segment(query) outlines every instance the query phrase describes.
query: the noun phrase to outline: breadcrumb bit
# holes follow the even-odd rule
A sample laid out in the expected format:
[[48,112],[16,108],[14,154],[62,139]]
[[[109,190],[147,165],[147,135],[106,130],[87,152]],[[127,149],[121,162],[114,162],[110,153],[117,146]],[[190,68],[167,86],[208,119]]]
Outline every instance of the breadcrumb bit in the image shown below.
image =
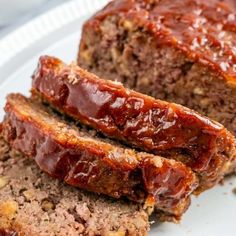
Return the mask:
[[17,213],[18,209],[18,204],[17,202],[12,200],[7,200],[9,201],[3,202],[0,206],[0,210],[1,214],[7,216],[8,219],[10,220],[14,218],[16,213]]
[[8,179],[6,177],[2,176],[0,176],[0,189],[4,188],[8,183]]

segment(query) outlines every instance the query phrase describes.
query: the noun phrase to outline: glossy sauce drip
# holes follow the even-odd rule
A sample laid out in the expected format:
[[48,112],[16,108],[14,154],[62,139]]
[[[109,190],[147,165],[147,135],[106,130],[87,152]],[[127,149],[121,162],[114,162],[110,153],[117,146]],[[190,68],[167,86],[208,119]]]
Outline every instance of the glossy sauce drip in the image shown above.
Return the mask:
[[[57,59],[45,56],[40,59],[39,67],[33,76],[33,92],[42,97],[47,102],[60,111],[102,132],[106,135],[115,139],[122,140],[129,144],[152,153],[179,160],[178,157],[200,175],[207,175],[209,185],[214,184],[222,174],[220,170],[223,166],[225,162],[230,161],[232,157],[230,153],[234,148],[233,136],[225,130],[223,126],[208,119],[191,110],[175,104],[157,100],[139,93],[124,88],[121,84],[99,79],[95,76],[75,66],[67,66]],[[60,93],[62,87],[67,89],[66,96]],[[54,63],[54,68],[50,67]],[[221,154],[226,151],[226,155]]]
[[177,208],[181,202],[185,205],[188,203],[188,197],[196,188],[198,184],[195,176],[190,169],[181,163],[171,161],[145,153],[137,153],[132,150],[120,148],[112,145],[94,140],[95,141],[89,142],[67,126],[44,112],[40,111],[40,108],[29,105],[21,96],[13,97],[14,105],[8,97],[8,103],[5,108],[7,113],[3,126],[3,134],[5,139],[17,150],[33,158],[41,169],[50,175],[64,181],[70,185],[79,187],[86,190],[111,196],[115,198],[126,197],[137,202],[145,202],[147,197],[153,196],[155,200],[154,204],[161,209],[180,216],[183,212]]
[[93,19],[88,21],[89,25],[94,21],[101,20],[110,15],[119,15],[123,18],[130,19],[138,19],[134,22],[138,25],[143,26],[148,30],[152,32],[156,35],[157,39],[156,43],[160,45],[172,45],[188,55],[188,57],[195,61],[208,66],[213,70],[221,74],[226,78],[236,83],[236,6],[235,2],[230,0],[226,1],[212,0],[183,0],[179,1],[167,0],[156,1],[146,0],[116,0],[108,5],[105,9],[99,12]]

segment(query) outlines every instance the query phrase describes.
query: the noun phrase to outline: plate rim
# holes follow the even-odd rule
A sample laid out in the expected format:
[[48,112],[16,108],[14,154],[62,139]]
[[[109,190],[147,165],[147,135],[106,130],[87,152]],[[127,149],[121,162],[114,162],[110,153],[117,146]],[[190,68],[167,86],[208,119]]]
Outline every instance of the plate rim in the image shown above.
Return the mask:
[[[12,59],[16,59],[22,58],[21,54],[30,49],[37,41],[42,39],[54,33],[58,29],[65,27],[70,24],[73,24],[73,21],[78,19],[89,14],[93,14],[96,9],[100,9],[102,5],[107,3],[110,0],[73,0],[70,2],[64,3],[38,16],[29,22],[24,24],[15,30],[10,33],[0,40],[0,76],[1,74],[1,69],[6,69],[4,65],[11,65],[11,69],[16,67],[12,65]],[[54,25],[50,28],[44,28],[46,23],[45,21],[49,20],[54,17],[59,15],[62,11],[64,16],[64,14],[69,14],[64,21],[58,23],[58,25]],[[21,40],[25,40],[25,33],[26,31],[34,32],[38,33],[37,38],[31,41],[30,40],[21,45],[17,45]],[[175,232],[175,227],[165,222],[165,226],[161,229],[158,225],[158,231],[161,235],[164,232],[163,229],[168,228],[167,235],[170,232]],[[188,232],[189,228],[184,228],[184,235],[192,235],[191,231]],[[150,236],[156,234],[156,228],[152,228],[149,232]],[[9,42],[13,37],[17,37],[19,41],[13,43]],[[12,72],[6,76],[6,83],[9,78],[9,75],[14,76],[14,71],[10,71]],[[4,78],[0,77],[0,87],[6,85],[2,84]],[[9,52],[6,50],[5,45],[7,45]],[[85,3],[87,8],[83,9]],[[187,214],[192,214],[189,210]],[[35,30],[36,25],[39,28]],[[22,64],[24,65],[28,62],[24,62]],[[224,189],[219,191],[221,192],[225,191]],[[21,64],[16,60],[17,64]],[[226,197],[230,197],[229,193]],[[80,11],[80,6],[83,11]],[[2,60],[2,55],[5,57]],[[192,230],[194,234],[194,229],[189,229]],[[4,50],[5,54],[1,52]],[[198,198],[204,197],[203,195]],[[204,207],[203,203],[201,207]],[[210,233],[212,232],[206,231]],[[19,69],[16,70],[19,71]]]
[[[104,5],[110,1],[108,0],[72,0],[72,1],[61,4],[43,13],[22,25],[6,35],[0,40],[0,67],[11,60],[15,56],[33,44],[49,34],[55,30],[60,28],[70,23],[76,19],[80,18],[93,13]],[[62,15],[63,13],[63,17],[59,17]]]

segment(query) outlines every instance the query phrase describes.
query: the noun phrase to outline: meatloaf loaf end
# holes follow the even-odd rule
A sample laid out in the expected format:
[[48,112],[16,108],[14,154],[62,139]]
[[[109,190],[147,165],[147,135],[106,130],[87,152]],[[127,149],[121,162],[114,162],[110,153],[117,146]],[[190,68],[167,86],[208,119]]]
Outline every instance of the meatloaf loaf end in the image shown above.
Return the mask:
[[93,194],[68,186],[57,180],[51,178],[40,170],[32,160],[23,156],[19,153],[10,149],[7,143],[0,137],[0,236],[73,236],[77,235],[90,236],[146,236],[149,229],[148,214],[139,204],[133,204],[129,202],[116,200]]
[[127,0],[114,0],[103,9],[85,23],[78,57],[78,64],[100,76],[110,79],[120,81],[130,88],[157,98],[184,105],[197,111],[221,123],[236,135],[236,5],[235,0]]
[[178,220],[188,207],[190,200],[189,196],[194,191],[198,184],[194,173],[182,163],[145,153],[135,151],[114,143],[110,143],[107,139],[98,138],[86,131],[69,125],[61,119],[52,114],[47,112],[43,106],[36,104],[22,95],[16,94],[10,94],[7,99],[7,103],[5,107],[6,114],[2,126],[2,130],[3,136],[12,147],[33,158],[40,168],[50,175],[64,181],[68,184],[74,186],[93,192],[104,194],[117,198],[126,197],[134,201],[142,203],[149,206],[155,206],[157,210],[167,214],[167,221],[172,215],[174,219]]
[[61,60],[53,57],[44,56],[40,58],[38,66],[33,76],[32,89],[32,93],[34,97],[38,96],[58,110],[71,116],[78,121],[90,126],[115,139],[121,140],[140,149],[172,159],[176,159],[182,161],[190,167],[197,173],[200,180],[199,192],[215,185],[224,175],[227,171],[232,161],[236,156],[236,142],[234,136],[221,125],[206,118],[193,111],[179,105],[158,100],[152,98],[125,88],[121,84],[101,79],[73,64],[69,66],[65,65]]

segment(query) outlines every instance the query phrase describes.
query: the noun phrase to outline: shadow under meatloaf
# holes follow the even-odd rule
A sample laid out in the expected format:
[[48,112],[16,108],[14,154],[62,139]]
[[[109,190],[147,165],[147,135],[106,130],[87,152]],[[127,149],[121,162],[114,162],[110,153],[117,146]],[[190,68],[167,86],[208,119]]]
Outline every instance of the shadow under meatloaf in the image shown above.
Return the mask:
[[193,109],[221,123],[236,136],[236,4],[235,0],[140,0],[114,0],[84,24],[78,59],[79,65],[98,75],[108,79],[120,81],[126,86],[135,90],[166,101],[178,103]]
[[181,161],[190,167],[198,175],[200,182],[198,193],[215,185],[224,175],[229,170],[231,163],[236,158],[235,149],[235,138],[223,126],[189,109],[173,103],[168,103],[160,100],[156,100],[152,98],[125,88],[121,84],[101,79],[75,65],[66,65],[59,59],[52,57],[45,56],[40,58],[38,66],[33,76],[32,89],[32,93],[34,97],[38,97],[60,111],[74,118],[79,121],[100,131],[106,135],[115,139],[121,140],[140,149],[172,159]]
[[126,197],[136,202],[143,203],[147,206],[151,207],[155,206],[158,212],[162,213],[162,219],[167,220],[171,219],[178,220],[188,207],[190,202],[190,194],[194,191],[198,184],[194,173],[182,163],[145,153],[132,150],[108,140],[96,137],[94,133],[74,127],[46,110],[41,104],[36,104],[31,100],[19,94],[12,94],[7,97],[7,102],[5,108],[6,114],[2,126],[2,132],[5,139],[13,148],[34,159],[38,166],[45,172],[54,177],[65,181],[68,185],[76,186],[89,191],[108,195],[115,198]]
[[78,235],[89,236],[142,236],[147,235],[149,228],[148,212],[139,204],[134,204],[128,201],[115,200],[104,196],[86,192],[70,186],[66,185],[61,181],[53,179],[41,171],[32,159],[30,159],[11,149],[7,143],[0,136],[0,236],[74,236]]

